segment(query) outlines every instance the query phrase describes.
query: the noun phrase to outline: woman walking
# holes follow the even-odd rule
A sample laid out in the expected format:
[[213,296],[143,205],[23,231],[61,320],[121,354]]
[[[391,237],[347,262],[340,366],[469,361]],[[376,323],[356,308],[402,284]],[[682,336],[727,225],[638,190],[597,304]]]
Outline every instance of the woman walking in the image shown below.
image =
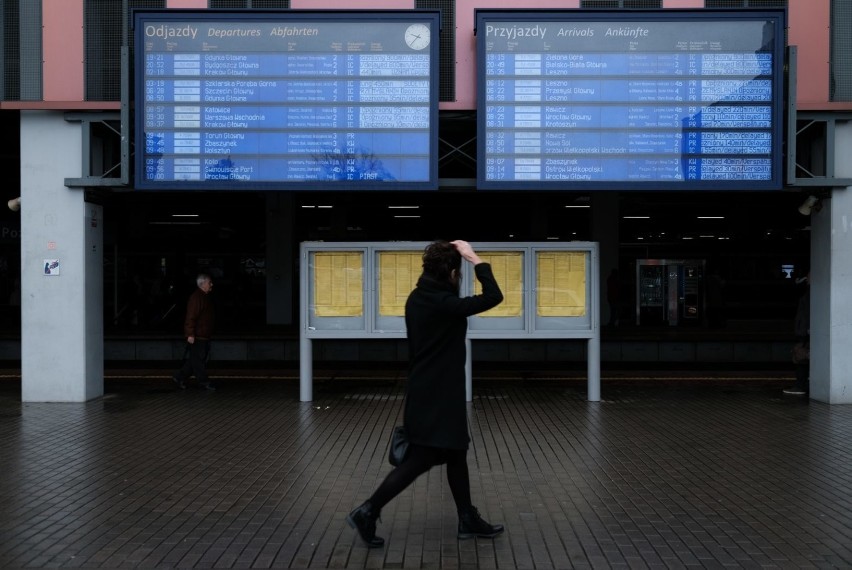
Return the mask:
[[[504,299],[489,264],[482,262],[468,242],[456,240],[451,242],[439,241],[426,246],[423,256],[423,272],[406,303],[405,316],[410,358],[404,416],[404,422],[410,445],[405,461],[389,473],[370,498],[347,516],[347,520],[369,547],[382,547],[384,540],[376,535],[376,523],[382,508],[407,487],[420,475],[437,465],[446,464],[447,479],[458,513],[458,538],[493,537],[503,532],[503,525],[486,523],[472,504],[466,455],[470,439],[467,430],[465,376],[467,317],[486,311],[499,304]],[[475,274],[482,286],[482,295],[460,298],[461,263],[463,258],[474,264]]]

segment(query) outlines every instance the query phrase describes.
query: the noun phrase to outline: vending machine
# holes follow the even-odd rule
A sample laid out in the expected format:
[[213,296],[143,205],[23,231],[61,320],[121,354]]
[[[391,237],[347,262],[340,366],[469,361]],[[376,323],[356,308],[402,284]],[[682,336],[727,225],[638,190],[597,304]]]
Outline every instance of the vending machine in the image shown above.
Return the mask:
[[670,326],[703,324],[705,317],[705,260],[641,259],[636,262],[636,325],[666,325]]

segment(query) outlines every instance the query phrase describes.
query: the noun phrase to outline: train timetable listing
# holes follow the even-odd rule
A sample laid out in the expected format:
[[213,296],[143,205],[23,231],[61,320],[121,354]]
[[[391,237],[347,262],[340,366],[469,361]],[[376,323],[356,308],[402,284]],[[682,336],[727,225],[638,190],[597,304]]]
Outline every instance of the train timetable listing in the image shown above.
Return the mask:
[[631,14],[611,14],[591,11],[569,19],[558,11],[505,12],[487,9],[477,15],[478,46],[484,52],[478,68],[480,116],[478,146],[485,160],[479,163],[478,177],[488,188],[509,188],[508,184],[488,186],[490,182],[522,183],[547,182],[625,182],[617,188],[633,188],[632,182],[673,182],[686,190],[689,182],[740,181],[768,182],[764,188],[780,187],[780,95],[782,13],[769,11],[740,16],[732,11],[675,13],[665,10]]
[[315,128],[344,130],[361,129],[429,129],[429,108],[424,106],[376,105],[367,107],[347,106],[332,106],[312,107],[300,105],[271,107],[267,106],[194,105],[168,106],[148,106],[145,119],[146,133],[156,129],[245,129],[256,130],[311,129]]
[[632,75],[688,77],[693,76],[727,76],[732,75],[755,76],[772,75],[772,54],[768,53],[622,53],[573,53],[558,54],[546,53],[491,53],[486,56],[486,74],[493,76],[511,75],[516,76],[563,75],[568,76],[628,76]]
[[308,154],[316,156],[335,156],[347,154],[376,155],[416,155],[429,156],[429,133],[399,131],[391,134],[362,131],[343,132],[332,131],[240,132],[224,130],[213,132],[171,132],[167,131],[146,133],[145,152],[149,155],[224,155],[233,159],[236,155],[265,156],[278,156],[290,154]]
[[572,129],[579,128],[609,129],[630,128],[654,128],[681,129],[685,127],[720,128],[770,128],[772,118],[771,107],[767,105],[717,105],[699,106],[685,103],[672,105],[648,104],[627,104],[602,106],[580,105],[517,105],[495,104],[486,106],[486,124],[489,129],[522,128]]
[[585,131],[572,129],[565,131],[518,131],[488,132],[485,149],[489,155],[511,154],[528,155],[532,154],[545,155],[599,154],[622,155],[653,153],[678,155],[683,154],[770,154],[772,137],[768,132],[756,130],[748,131],[698,131],[678,132],[641,130],[633,131]]
[[507,181],[511,180],[535,182],[576,181],[621,181],[625,182],[662,181],[680,182],[687,181],[731,181],[746,178],[754,180],[770,180],[772,172],[771,160],[766,158],[738,158],[734,157],[702,158],[691,157],[671,158],[646,156],[626,159],[602,157],[591,158],[563,157],[539,158],[535,157],[521,158],[487,158],[485,167],[487,179],[491,181]]
[[180,77],[241,77],[246,78],[278,76],[299,77],[344,77],[348,76],[369,77],[405,77],[429,75],[429,56],[422,54],[328,54],[304,55],[278,54],[209,54],[156,52],[145,54],[145,75],[149,77],[171,76]]
[[289,157],[235,157],[227,156],[206,158],[188,157],[147,157],[144,162],[145,174],[150,180],[178,180],[190,182],[215,181],[237,181],[261,183],[280,180],[330,182],[344,181],[353,182],[390,182],[402,180],[428,181],[430,168],[428,157],[400,156],[388,156],[378,160],[370,154],[339,154],[318,153]]
[[429,82],[412,80],[377,80],[348,81],[299,79],[295,80],[159,80],[146,80],[145,87],[145,99],[147,103],[172,103],[176,104],[196,102],[219,103],[250,103],[299,102],[322,103],[344,102],[361,103],[388,102],[419,102],[425,105],[429,104]]
[[648,102],[723,102],[728,101],[761,102],[772,101],[772,85],[768,79],[706,79],[702,80],[658,79],[573,79],[548,78],[544,80],[521,80],[489,79],[486,83],[486,99],[490,102],[510,101],[519,102]]
[[194,187],[233,181],[265,183],[285,189],[298,189],[300,182],[399,182],[420,190],[437,188],[437,172],[432,155],[436,149],[437,87],[437,44],[428,41],[437,37],[438,11],[415,13],[391,10],[378,14],[342,11],[333,13],[305,11],[286,15],[224,14],[207,15],[204,11],[136,13],[135,33],[143,48],[136,56],[137,70],[137,146],[145,152],[136,162],[141,182],[153,188],[171,181],[199,183]]

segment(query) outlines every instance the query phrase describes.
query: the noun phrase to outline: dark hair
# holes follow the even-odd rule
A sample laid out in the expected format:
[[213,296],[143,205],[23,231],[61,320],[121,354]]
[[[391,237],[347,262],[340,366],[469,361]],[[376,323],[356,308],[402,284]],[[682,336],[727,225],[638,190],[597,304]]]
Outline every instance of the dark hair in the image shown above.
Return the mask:
[[423,270],[425,274],[439,281],[443,281],[453,283],[452,273],[454,269],[458,275],[459,270],[460,272],[462,258],[455,246],[447,241],[435,241],[427,246],[423,254]]

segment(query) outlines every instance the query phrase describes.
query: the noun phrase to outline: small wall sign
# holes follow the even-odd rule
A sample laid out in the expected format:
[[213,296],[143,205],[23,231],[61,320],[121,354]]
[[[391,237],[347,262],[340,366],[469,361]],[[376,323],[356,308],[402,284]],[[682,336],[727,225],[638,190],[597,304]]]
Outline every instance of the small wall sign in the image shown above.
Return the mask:
[[58,276],[60,273],[60,263],[59,259],[44,259],[44,275],[49,276]]

